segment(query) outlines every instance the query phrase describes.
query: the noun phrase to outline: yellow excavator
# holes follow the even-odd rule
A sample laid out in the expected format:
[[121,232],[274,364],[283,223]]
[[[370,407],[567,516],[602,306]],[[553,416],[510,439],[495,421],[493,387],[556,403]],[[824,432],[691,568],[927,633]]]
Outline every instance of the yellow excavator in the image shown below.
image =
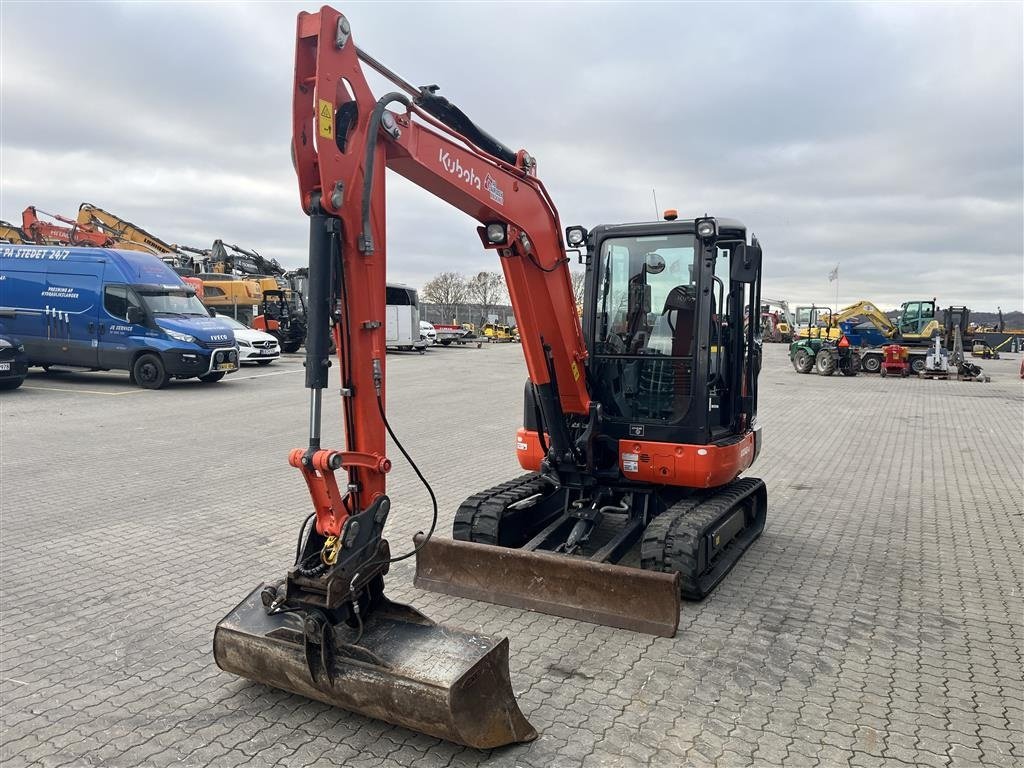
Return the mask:
[[30,242],[21,228],[0,219],[0,242],[14,244],[22,244]]
[[193,285],[207,306],[247,323],[251,322],[263,297],[263,287],[260,282],[224,274],[209,274],[223,271],[212,267],[207,268],[214,256],[214,251],[169,243],[135,224],[91,203],[81,203],[77,219],[79,224],[90,226],[117,239],[121,248],[152,253],[169,262],[187,282]]
[[895,323],[871,301],[862,300],[846,307],[834,314],[829,315],[827,311],[818,313],[819,323],[811,326],[800,328],[796,334],[798,338],[816,338],[838,340],[842,334],[840,323],[857,317],[863,317],[888,338],[898,339],[911,343],[919,342],[927,343],[935,332],[941,332],[941,324],[935,317],[935,299],[906,302],[902,303]]

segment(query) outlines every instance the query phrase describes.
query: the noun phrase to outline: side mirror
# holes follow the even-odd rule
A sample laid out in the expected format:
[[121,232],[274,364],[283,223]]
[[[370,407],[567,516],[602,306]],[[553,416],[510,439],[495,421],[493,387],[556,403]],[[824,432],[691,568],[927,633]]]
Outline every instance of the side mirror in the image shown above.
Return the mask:
[[135,306],[129,306],[126,315],[126,319],[129,323],[136,324],[143,324],[146,319],[145,311],[141,307]]
[[217,316],[217,312],[215,308],[211,306],[207,307],[208,315],[211,317],[215,317]]
[[730,277],[733,282],[752,283],[760,270],[762,261],[762,249],[755,239],[751,245],[741,243],[733,250],[730,268]]

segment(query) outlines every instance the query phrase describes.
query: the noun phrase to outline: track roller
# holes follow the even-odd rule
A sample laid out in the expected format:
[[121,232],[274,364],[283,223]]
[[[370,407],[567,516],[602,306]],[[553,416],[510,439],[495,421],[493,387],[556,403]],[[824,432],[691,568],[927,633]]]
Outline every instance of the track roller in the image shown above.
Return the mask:
[[563,510],[565,492],[554,488],[549,482],[535,474],[529,474],[493,487],[472,496],[462,503],[456,513],[453,525],[453,540],[510,547],[521,547]]
[[758,538],[764,528],[767,504],[766,488],[762,480],[755,478],[742,478],[710,495],[683,500],[670,507],[649,524],[644,534],[641,549],[641,567],[650,570],[679,573],[681,577],[681,596],[688,600],[700,600],[707,596],[732,568],[746,549]]

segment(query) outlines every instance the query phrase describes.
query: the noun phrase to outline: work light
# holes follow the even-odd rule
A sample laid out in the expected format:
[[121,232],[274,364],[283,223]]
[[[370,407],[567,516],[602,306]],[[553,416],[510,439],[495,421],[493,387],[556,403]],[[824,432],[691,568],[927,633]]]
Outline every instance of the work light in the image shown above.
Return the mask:
[[489,243],[497,245],[505,243],[507,239],[507,234],[506,225],[502,223],[492,223],[486,225],[486,236]]

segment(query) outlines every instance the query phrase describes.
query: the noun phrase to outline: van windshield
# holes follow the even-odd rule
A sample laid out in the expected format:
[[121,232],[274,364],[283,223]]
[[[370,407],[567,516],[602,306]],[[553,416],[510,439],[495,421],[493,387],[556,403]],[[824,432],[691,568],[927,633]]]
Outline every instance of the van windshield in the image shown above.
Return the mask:
[[134,287],[148,311],[155,315],[163,315],[170,314],[208,316],[208,311],[201,301],[193,293],[182,290],[162,290],[156,291],[151,288],[145,289]]

